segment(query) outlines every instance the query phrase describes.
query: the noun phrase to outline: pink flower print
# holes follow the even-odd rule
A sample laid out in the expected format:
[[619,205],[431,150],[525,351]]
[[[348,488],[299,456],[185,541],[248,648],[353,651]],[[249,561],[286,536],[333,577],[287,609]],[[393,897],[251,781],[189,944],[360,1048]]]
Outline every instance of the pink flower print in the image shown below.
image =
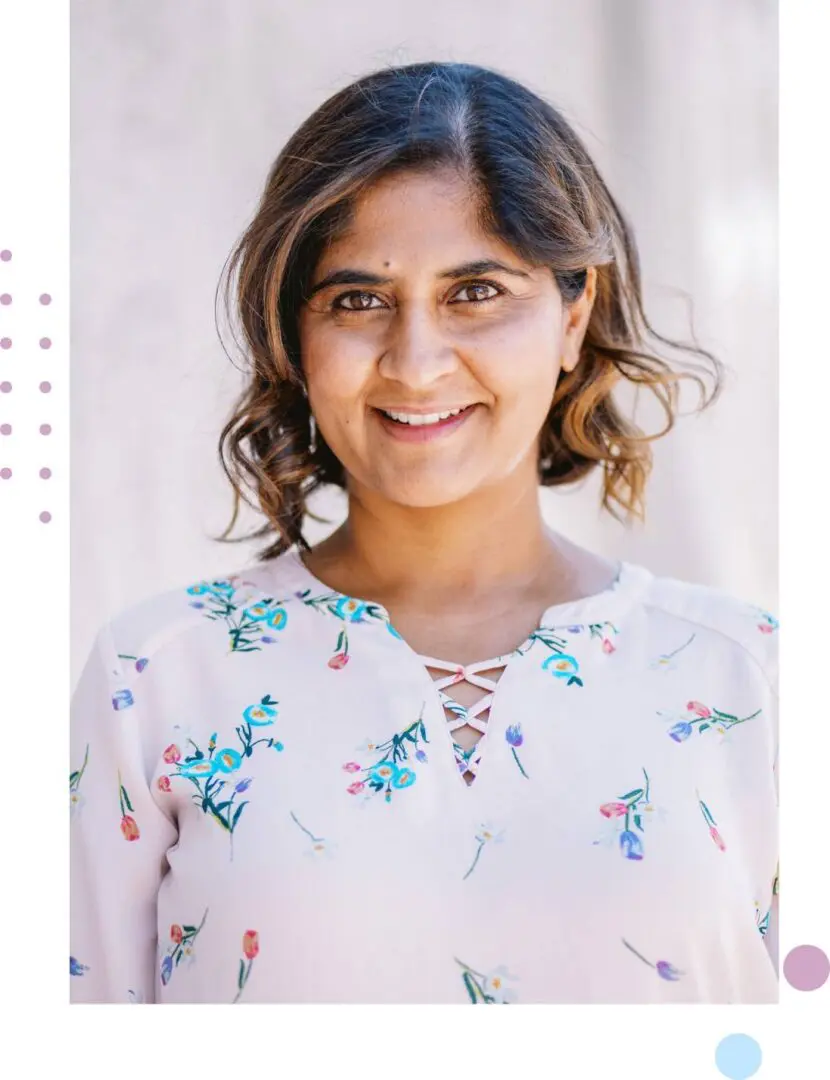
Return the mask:
[[690,701],[687,705],[687,710],[693,713],[702,719],[707,719],[712,716],[712,712],[708,707],[697,701]]
[[181,753],[179,749],[175,744],[172,744],[167,747],[163,753],[163,760],[169,764],[174,764],[181,760]]
[[600,813],[607,818],[624,816],[627,812],[628,808],[626,804],[621,802],[611,802],[602,805],[600,808]]
[[161,792],[168,793],[171,791],[171,785],[170,778],[165,775],[158,778],[157,783],[157,787]]
[[365,787],[365,783],[362,781],[356,781],[347,787],[347,792],[353,795],[359,794]]
[[132,816],[125,814],[121,820],[120,827],[125,839],[130,842],[140,839],[140,834],[139,827]]
[[603,651],[607,656],[617,651],[615,646],[610,639],[606,637],[602,642],[602,647]]
[[119,794],[119,799],[121,815],[120,829],[126,841],[132,842],[140,839],[140,831],[135,819],[131,816],[134,811],[126,789],[122,782],[120,770],[118,774]]
[[344,652],[339,652],[331,657],[328,662],[328,667],[334,670],[339,670],[344,668],[348,662],[349,656]]
[[253,960],[259,954],[259,936],[257,931],[247,930],[243,936],[243,952],[247,960]]
[[254,961],[259,953],[259,936],[257,930],[248,930],[244,933],[242,948],[244,959],[240,961],[238,977],[238,990],[233,1003],[238,1002],[248,981]]
[[709,808],[706,804],[700,797],[699,793],[696,792],[700,809],[706,823],[709,828],[709,833],[716,846],[722,851],[726,851],[726,845],[718,830],[716,822]]
[[182,942],[184,934],[181,926],[177,924],[172,924],[170,930],[170,937],[173,942],[177,944]]
[[359,772],[361,771],[361,767],[358,763],[354,762],[349,762],[343,765],[343,769],[347,772],[352,773]]
[[765,634],[772,634],[774,631],[774,627],[767,623],[763,623],[758,625],[759,631]]

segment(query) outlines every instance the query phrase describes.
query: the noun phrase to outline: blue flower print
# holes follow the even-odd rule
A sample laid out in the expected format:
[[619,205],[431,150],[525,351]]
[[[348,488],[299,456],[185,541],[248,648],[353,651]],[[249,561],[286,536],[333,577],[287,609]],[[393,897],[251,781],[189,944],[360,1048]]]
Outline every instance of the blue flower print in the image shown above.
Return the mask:
[[640,861],[643,857],[643,848],[642,843],[638,836],[633,832],[629,830],[625,830],[620,834],[619,841],[621,850],[625,857],[631,860]]
[[244,810],[249,804],[247,800],[237,802],[237,797],[247,791],[253,782],[251,777],[239,778],[229,793],[227,789],[230,782],[224,778],[240,769],[244,760],[251,757],[260,745],[280,751],[284,749],[283,744],[272,737],[255,737],[255,728],[273,724],[279,702],[266,694],[259,702],[248,706],[242,712],[243,720],[235,729],[239,744],[239,750],[227,746],[217,749],[217,732],[210,735],[206,754],[192,739],[188,739],[193,751],[182,760],[178,747],[172,744],[164,754],[165,761],[176,766],[176,775],[189,780],[196,789],[192,794],[193,801],[229,835],[231,855],[233,859],[233,837]]
[[173,957],[170,955],[166,955],[163,960],[161,965],[160,974],[162,984],[166,986],[168,983],[172,974],[173,968]]
[[247,724],[253,727],[262,726],[267,726],[273,723],[274,719],[277,715],[277,709],[271,705],[263,703],[248,706],[243,713],[243,718]]
[[118,711],[126,709],[134,705],[134,698],[132,692],[128,689],[123,689],[115,692],[112,698],[112,706],[114,710]]
[[410,786],[415,783],[416,777],[414,771],[408,768],[397,769],[396,775],[391,778],[392,786],[397,789],[402,789]]
[[567,680],[568,685],[574,684],[582,685],[581,681],[577,676],[579,669],[578,661],[572,655],[561,653],[552,653],[542,664],[543,670],[548,670],[555,678]]
[[343,596],[334,605],[334,614],[345,621],[356,623],[363,622],[367,614],[367,604],[351,597]]
[[190,778],[205,778],[212,777],[218,769],[215,760],[204,758],[200,758],[190,761],[181,763],[177,766],[178,770],[178,774]]
[[692,724],[682,721],[675,724],[669,731],[669,736],[678,743],[684,741],[690,737],[693,732]]
[[369,772],[369,776],[379,783],[384,785],[393,781],[399,771],[396,766],[388,762],[383,762],[373,767]]
[[216,769],[225,773],[230,773],[236,770],[241,766],[242,758],[239,752],[230,748],[224,748],[217,752],[213,759]]
[[81,963],[74,957],[70,955],[70,976],[83,976],[85,972],[89,970],[88,966]]

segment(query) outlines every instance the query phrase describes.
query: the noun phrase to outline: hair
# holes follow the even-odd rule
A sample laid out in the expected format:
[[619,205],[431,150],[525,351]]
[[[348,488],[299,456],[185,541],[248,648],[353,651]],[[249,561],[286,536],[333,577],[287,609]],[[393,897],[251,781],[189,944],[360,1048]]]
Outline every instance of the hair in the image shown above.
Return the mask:
[[[345,471],[319,432],[312,453],[310,414],[300,357],[297,317],[321,254],[349,221],[357,198],[379,179],[404,170],[456,169],[476,192],[480,225],[531,264],[550,267],[565,304],[578,299],[585,286],[588,268],[596,268],[596,296],[576,368],[559,379],[539,441],[539,483],[547,487],[569,484],[602,469],[602,506],[620,520],[644,516],[644,491],[652,463],[651,442],[670,431],[677,417],[680,381],[691,380],[699,389],[702,409],[720,393],[721,366],[708,351],[663,337],[652,328],[644,312],[638,255],[633,233],[578,136],[555,108],[512,78],[476,65],[434,62],[386,68],[360,79],[331,96],[293,134],[270,169],[257,211],[224,267],[226,310],[240,319],[248,381],[220,437],[218,453],[234,494],[233,519],[219,539],[231,542],[267,536],[272,540],[258,557],[266,561],[295,545],[309,549],[302,531],[309,497],[324,483],[346,488]],[[652,392],[665,414],[665,426],[655,434],[644,434],[613,400],[614,389],[626,383]],[[242,501],[262,512],[268,520],[246,536],[232,538]],[[679,365],[665,358],[665,346],[685,354]]]

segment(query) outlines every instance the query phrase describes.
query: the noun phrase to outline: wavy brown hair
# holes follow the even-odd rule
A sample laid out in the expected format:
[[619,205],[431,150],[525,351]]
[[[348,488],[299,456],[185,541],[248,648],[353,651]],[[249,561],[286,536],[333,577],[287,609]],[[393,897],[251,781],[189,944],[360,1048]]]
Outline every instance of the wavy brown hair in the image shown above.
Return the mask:
[[[721,365],[704,349],[665,338],[654,331],[644,313],[637,251],[633,233],[581,141],[559,112],[520,83],[490,69],[459,63],[422,63],[384,69],[360,79],[330,97],[294,133],[270,169],[258,209],[223,270],[226,311],[241,322],[242,340],[236,339],[248,361],[248,382],[220,436],[219,455],[234,492],[233,517],[221,540],[271,537],[260,558],[271,559],[295,544],[308,549],[302,530],[309,496],[324,483],[346,488],[345,470],[318,432],[315,452],[310,449],[310,414],[301,364],[297,317],[323,249],[349,221],[356,199],[380,178],[405,169],[457,168],[476,193],[481,226],[532,264],[550,267],[565,303],[574,301],[584,289],[589,266],[597,269],[596,297],[576,370],[561,376],[539,439],[539,482],[549,487],[577,481],[598,467],[603,471],[602,505],[618,518],[643,516],[645,487],[652,461],[650,442],[670,431],[677,415],[680,380],[691,380],[700,389],[700,409],[713,401],[720,388]],[[653,393],[666,416],[662,430],[648,435],[639,430],[613,399],[614,389],[626,382]],[[262,511],[267,521],[245,537],[231,538],[242,501]],[[667,360],[666,348],[682,354],[678,363]]]

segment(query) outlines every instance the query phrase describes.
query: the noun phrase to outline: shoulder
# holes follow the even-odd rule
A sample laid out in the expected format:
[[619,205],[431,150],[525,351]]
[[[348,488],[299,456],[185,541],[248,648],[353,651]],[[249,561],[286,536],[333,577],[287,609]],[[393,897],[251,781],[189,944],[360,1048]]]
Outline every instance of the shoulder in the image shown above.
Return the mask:
[[704,636],[713,647],[721,646],[731,650],[759,668],[773,687],[777,686],[778,662],[778,619],[762,606],[718,588],[685,581],[670,577],[644,573],[641,600],[647,611],[686,623],[692,632]]
[[275,623],[281,618],[276,612],[295,600],[296,579],[295,560],[287,554],[267,562],[248,565],[231,572],[194,576],[175,587],[152,595],[116,613],[100,630],[99,637],[117,652],[134,657],[136,663],[146,662],[163,647],[188,635],[203,635],[227,634],[249,622],[266,622],[269,615]]

